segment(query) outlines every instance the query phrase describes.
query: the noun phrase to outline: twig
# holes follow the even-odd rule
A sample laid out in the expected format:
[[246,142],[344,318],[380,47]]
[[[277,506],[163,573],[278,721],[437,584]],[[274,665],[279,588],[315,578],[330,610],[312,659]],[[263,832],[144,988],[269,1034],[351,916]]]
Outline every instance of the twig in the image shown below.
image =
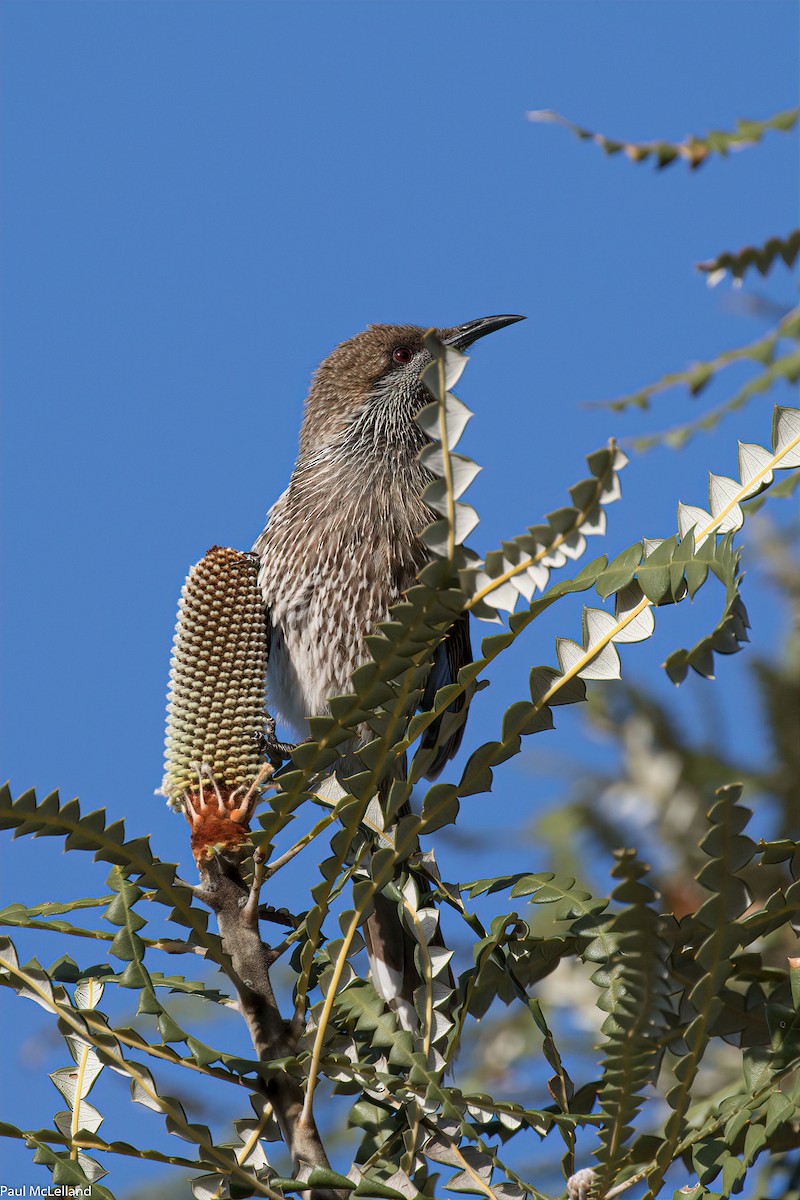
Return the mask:
[[[0,964],[24,985],[29,993],[36,995],[41,1006],[52,1013],[82,1040],[90,1042],[108,1064],[120,1073],[129,1075],[139,1092],[148,1098],[153,1109],[166,1117],[180,1137],[198,1146],[219,1171],[234,1176],[253,1192],[268,1197],[272,1200],[281,1200],[280,1194],[236,1162],[230,1163],[228,1154],[198,1133],[199,1127],[188,1122],[182,1107],[170,1097],[162,1096],[157,1090],[148,1070],[133,1060],[127,1059],[111,1045],[91,1032],[81,1013],[54,998],[53,993],[44,989],[37,978],[30,975],[14,959],[0,960]],[[336,1194],[328,1191],[326,1199]],[[113,1031],[109,1030],[110,1037],[115,1038]]]
[[253,857],[254,873],[248,897],[241,909],[242,919],[248,926],[257,925],[260,890],[264,880],[265,866],[265,856],[260,848],[255,850]]
[[356,908],[346,932],[335,964],[316,1032],[303,1111],[303,1119],[307,1122],[313,1122],[313,1100],[319,1069],[325,1035],[339,984],[353,939],[363,918],[362,912]]
[[260,904],[258,908],[259,919],[265,921],[296,931],[302,923],[307,914],[304,913],[298,916],[291,913],[285,907],[278,909],[271,905],[265,904]]
[[269,879],[279,870],[290,861],[315,838],[332,824],[335,819],[336,815],[335,810],[319,821],[309,833],[299,840],[282,855],[270,863],[266,868],[265,879]]

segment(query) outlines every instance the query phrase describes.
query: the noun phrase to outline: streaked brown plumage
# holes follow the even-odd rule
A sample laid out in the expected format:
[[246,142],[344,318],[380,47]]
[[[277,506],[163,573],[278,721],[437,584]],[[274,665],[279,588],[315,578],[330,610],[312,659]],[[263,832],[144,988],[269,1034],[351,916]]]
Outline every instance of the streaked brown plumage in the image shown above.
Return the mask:
[[[306,401],[298,459],[287,489],[269,512],[266,527],[253,548],[261,557],[260,579],[270,627],[268,688],[270,709],[302,737],[307,733],[306,717],[326,713],[328,697],[348,691],[351,673],[369,657],[364,642],[412,582],[430,555],[418,537],[433,516],[420,497],[430,477],[417,460],[426,438],[413,418],[431,399],[419,376],[430,357],[423,344],[424,328],[410,325],[374,325],[338,346],[318,368]],[[437,653],[425,701],[472,659],[467,615],[457,621]],[[463,350],[482,336],[522,318],[500,315],[437,331],[441,340]],[[464,724],[437,751],[428,776],[434,778],[459,748]],[[399,965],[407,958],[400,943],[390,958]],[[432,725],[426,733],[427,744],[434,745],[439,729]],[[407,979],[401,992],[410,995]]]

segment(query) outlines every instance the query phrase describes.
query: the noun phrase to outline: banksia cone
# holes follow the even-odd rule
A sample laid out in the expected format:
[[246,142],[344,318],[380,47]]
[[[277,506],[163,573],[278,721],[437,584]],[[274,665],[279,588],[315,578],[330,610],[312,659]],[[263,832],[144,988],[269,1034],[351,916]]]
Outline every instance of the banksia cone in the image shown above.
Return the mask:
[[249,817],[270,768],[265,767],[259,736],[264,729],[267,646],[266,625],[258,578],[258,562],[253,556],[216,545],[192,568],[182,590],[171,662],[166,738],[165,769],[162,791],[171,806],[183,811],[192,828],[192,850],[198,861],[218,847],[235,850],[246,840]]

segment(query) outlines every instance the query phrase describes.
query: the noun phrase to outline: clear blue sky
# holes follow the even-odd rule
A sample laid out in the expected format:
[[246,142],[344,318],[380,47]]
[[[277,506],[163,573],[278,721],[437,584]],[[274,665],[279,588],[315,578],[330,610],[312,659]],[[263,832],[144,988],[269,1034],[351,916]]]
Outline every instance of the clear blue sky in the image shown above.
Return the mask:
[[[4,771],[15,791],[55,789],[126,819],[130,836],[151,831],[157,852],[192,872],[183,824],[152,795],[160,780],[165,688],[177,596],[187,568],[215,542],[248,549],[291,472],[303,399],[313,367],[337,342],[376,320],[448,325],[495,312],[526,313],[529,319],[480,343],[458,391],[476,413],[463,447],[485,466],[471,494],[483,518],[472,544],[484,551],[564,503],[589,454],[607,439],[689,419],[700,402],[669,395],[647,421],[583,408],[765,332],[763,321],[732,312],[728,286],[709,291],[692,264],[796,224],[797,137],[780,135],[692,174],[679,164],[661,174],[580,144],[565,131],[525,121],[526,109],[549,108],[613,136],[674,139],[796,104],[798,9],[795,3],[464,3],[8,2],[3,6],[4,176]],[[677,458],[664,450],[634,461],[622,477],[624,499],[608,511],[610,555],[642,536],[670,536],[678,500],[705,505],[705,470],[734,474],[736,439],[766,442],[772,401],[752,406]],[[40,1041],[45,1014],[3,992],[11,1107],[0,1115],[36,1128],[59,1106],[45,1073],[66,1060],[55,1041]],[[5,904],[102,893],[105,871],[50,841],[9,843],[4,835]],[[535,630],[477,705],[465,748],[491,736],[507,704],[524,696],[530,664],[554,661],[553,634],[579,634],[578,608]],[[465,829],[512,826],[558,794],[558,784],[509,764],[488,810],[478,801],[464,813]],[[631,678],[645,679],[672,648],[691,643],[704,626],[682,611],[668,611],[652,644],[627,648],[622,665]],[[733,702],[742,661],[722,663],[729,737],[754,754],[760,747],[756,716]],[[765,593],[748,595],[756,648],[775,645],[780,614]],[[0,1145],[2,1183],[48,1182],[21,1146]],[[106,1136],[124,1136],[121,1118],[147,1138],[156,1116],[125,1116],[124,1097],[103,1102]],[[570,712],[547,744],[562,755],[593,755]],[[50,963],[62,949],[45,933],[16,940]],[[161,1178],[143,1163],[122,1164],[109,1184]],[[788,306],[796,286],[781,270],[763,291]],[[697,715],[709,685],[696,680],[686,686],[685,713]],[[544,867],[499,856],[469,872]],[[724,399],[733,385],[724,381],[702,403]],[[70,948],[83,963],[93,959],[85,944]]]

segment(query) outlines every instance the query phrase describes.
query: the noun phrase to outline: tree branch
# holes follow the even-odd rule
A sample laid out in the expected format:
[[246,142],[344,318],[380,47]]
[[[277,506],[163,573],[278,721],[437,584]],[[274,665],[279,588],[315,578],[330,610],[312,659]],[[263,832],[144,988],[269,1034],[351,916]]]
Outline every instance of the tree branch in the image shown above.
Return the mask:
[[[258,885],[263,873],[256,862],[256,876],[249,890],[242,878],[238,862],[218,853],[198,864],[202,888],[202,898],[216,914],[223,945],[232,965],[229,976],[238,994],[241,1012],[247,1024],[257,1057],[266,1062],[295,1055],[296,1043],[279,1011],[269,976],[269,969],[275,959],[274,951],[261,940],[258,916]],[[292,1158],[294,1175],[305,1180],[314,1167],[330,1169],[330,1165],[312,1114],[303,1114],[304,1094],[300,1083],[286,1071],[276,1070],[265,1083],[264,1092],[271,1105]],[[317,1187],[310,1192],[311,1200],[341,1200],[340,1193],[333,1189]]]

